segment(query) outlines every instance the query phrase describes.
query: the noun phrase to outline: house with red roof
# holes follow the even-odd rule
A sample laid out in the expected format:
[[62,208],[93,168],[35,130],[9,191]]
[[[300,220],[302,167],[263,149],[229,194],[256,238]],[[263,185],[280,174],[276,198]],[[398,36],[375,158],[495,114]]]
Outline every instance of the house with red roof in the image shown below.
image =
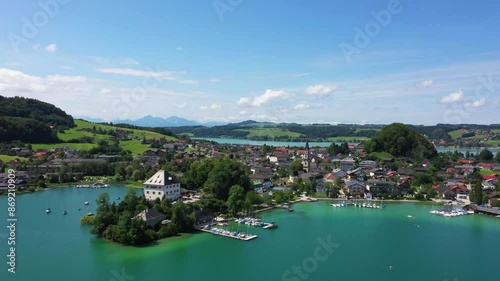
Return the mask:
[[459,159],[457,162],[461,164],[468,165],[474,165],[476,162],[474,160],[466,159]]
[[479,163],[477,166],[483,170],[493,170],[493,164],[491,163]]
[[496,174],[486,175],[482,176],[482,179],[486,181],[487,180],[498,180],[498,174],[494,173]]

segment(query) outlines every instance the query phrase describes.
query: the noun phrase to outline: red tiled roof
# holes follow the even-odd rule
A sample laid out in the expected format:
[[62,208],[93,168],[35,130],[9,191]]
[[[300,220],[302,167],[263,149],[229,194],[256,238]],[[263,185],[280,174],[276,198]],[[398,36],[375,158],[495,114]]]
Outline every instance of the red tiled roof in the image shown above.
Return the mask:
[[498,174],[493,174],[489,175],[486,175],[482,177],[484,179],[482,180],[487,180],[491,179],[496,180],[498,176]]

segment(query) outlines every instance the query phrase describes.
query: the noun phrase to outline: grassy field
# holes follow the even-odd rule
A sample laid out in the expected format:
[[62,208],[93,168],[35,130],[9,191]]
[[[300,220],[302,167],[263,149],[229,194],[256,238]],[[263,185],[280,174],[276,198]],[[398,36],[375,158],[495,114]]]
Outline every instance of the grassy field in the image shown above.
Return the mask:
[[487,136],[485,135],[474,135],[476,136],[469,137],[467,138],[463,138],[466,139],[483,139]]
[[486,144],[493,146],[500,146],[500,140],[489,140],[491,141],[487,141]]
[[494,132],[492,133],[500,133],[500,129],[494,129],[490,131]]
[[500,171],[498,170],[493,171],[489,170],[481,170],[479,171],[481,175],[485,176],[486,175],[496,174],[500,174]]
[[[81,130],[86,128],[91,129],[95,126],[97,130],[100,128],[103,130],[114,130],[118,127],[96,124],[81,120],[75,120],[76,127],[67,130],[63,133],[58,133],[58,136],[61,140],[66,141],[72,139],[77,139],[85,136],[94,138],[94,143],[68,143],[46,144],[32,144],[33,149],[45,149],[49,150],[58,147],[67,146],[73,149],[88,150],[94,147],[96,147],[99,140],[108,140],[112,135],[95,134],[90,132],[83,131]],[[145,144],[141,144],[141,140],[124,140],[120,141],[120,145],[123,149],[131,151],[133,155],[141,154],[148,149],[149,145]],[[169,140],[176,140],[176,138],[149,131],[140,130],[124,129],[132,132],[132,134],[141,139],[145,137],[149,139],[154,138],[162,138],[164,137]]]
[[141,141],[139,140],[128,140],[126,141],[120,141],[120,146],[125,150],[129,150],[131,151],[133,155],[138,155],[143,153],[150,148],[148,144],[141,144]]
[[365,137],[352,137],[344,136],[340,136],[338,137],[334,137],[328,138],[328,141],[332,142],[336,142],[343,141],[343,140],[349,142],[355,140],[363,141],[365,140],[369,140],[369,138]]
[[390,158],[394,158],[390,153],[384,152],[373,152],[369,154],[368,157],[374,156],[375,157],[378,159]]
[[12,160],[19,159],[21,161],[25,161],[29,159],[26,158],[15,156],[4,155],[0,154],[0,161],[5,162],[11,161]]
[[278,137],[287,136],[293,138],[297,138],[303,136],[299,133],[293,132],[281,130],[282,129],[272,128],[250,128],[248,129],[236,129],[239,131],[245,131],[250,133],[246,136],[249,137],[263,137],[261,136]]
[[[75,120],[76,127],[66,131],[66,134],[72,134],[85,133],[87,132],[82,132],[81,129],[85,128],[92,129],[95,125],[96,129],[100,128],[104,130],[115,130],[117,127],[106,125],[96,124],[89,122],[81,120]],[[144,137],[149,138],[160,138],[164,137],[168,140],[176,140],[176,138],[168,136],[165,136],[161,134],[154,132],[147,131],[143,130],[139,130],[127,129],[124,128],[124,130],[131,131],[133,131],[133,135],[134,135],[140,138]],[[76,132],[73,131],[78,131]]]
[[463,130],[459,129],[461,130],[457,130],[448,132],[448,133],[454,140],[460,138],[462,136],[463,132]]
[[374,130],[378,132],[379,131],[382,129],[378,128],[367,129],[361,128],[357,128],[355,132],[356,133],[363,131],[370,131]]

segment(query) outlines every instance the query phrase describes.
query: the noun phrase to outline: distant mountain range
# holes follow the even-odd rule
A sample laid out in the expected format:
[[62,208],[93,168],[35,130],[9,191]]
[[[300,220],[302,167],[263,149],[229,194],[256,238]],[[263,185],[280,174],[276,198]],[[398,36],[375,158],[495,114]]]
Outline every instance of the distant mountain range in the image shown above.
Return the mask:
[[[225,125],[227,123],[219,122],[212,122],[202,123],[184,118],[175,116],[173,116],[166,118],[156,117],[148,115],[141,118],[134,120],[111,120],[115,124],[119,124],[121,123],[145,127],[170,127],[193,126],[206,126],[208,127],[221,125]],[[102,122],[106,122],[105,120],[98,118],[94,118],[86,116],[81,116],[77,117],[91,122],[101,123]]]

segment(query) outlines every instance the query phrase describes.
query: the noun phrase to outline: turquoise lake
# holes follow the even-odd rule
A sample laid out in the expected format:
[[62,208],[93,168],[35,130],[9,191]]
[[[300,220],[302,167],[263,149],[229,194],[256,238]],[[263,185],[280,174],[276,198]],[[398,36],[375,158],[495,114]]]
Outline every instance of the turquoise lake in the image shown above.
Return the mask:
[[[479,214],[450,218],[439,217],[428,213],[432,206],[418,203],[389,203],[384,210],[348,207],[335,209],[327,202],[301,203],[294,205],[295,211],[275,210],[260,215],[266,222],[275,221],[280,227],[269,230],[245,226],[243,230],[260,236],[253,241],[242,241],[201,233],[192,234],[160,241],[155,245],[141,248],[127,247],[99,239],[89,233],[90,227],[81,225],[79,219],[85,212],[94,211],[96,197],[103,192],[109,192],[111,200],[124,196],[128,189],[121,187],[113,187],[106,189],[81,189],[72,187],[55,189],[17,196],[16,252],[16,274],[7,273],[7,196],[0,196],[1,227],[0,232],[0,280],[27,280],[74,281],[93,280],[116,281],[149,280],[198,280],[237,281],[308,280],[317,281],[342,280],[403,280],[428,281],[500,280],[498,266],[500,219]],[[336,246],[327,250],[322,246],[329,241]],[[50,206],[52,213],[47,215],[44,210]],[[300,266],[302,275],[293,272]],[[69,211],[67,215],[61,214],[65,210]],[[83,204],[89,200],[89,207]],[[408,215],[417,217],[412,220]]]

